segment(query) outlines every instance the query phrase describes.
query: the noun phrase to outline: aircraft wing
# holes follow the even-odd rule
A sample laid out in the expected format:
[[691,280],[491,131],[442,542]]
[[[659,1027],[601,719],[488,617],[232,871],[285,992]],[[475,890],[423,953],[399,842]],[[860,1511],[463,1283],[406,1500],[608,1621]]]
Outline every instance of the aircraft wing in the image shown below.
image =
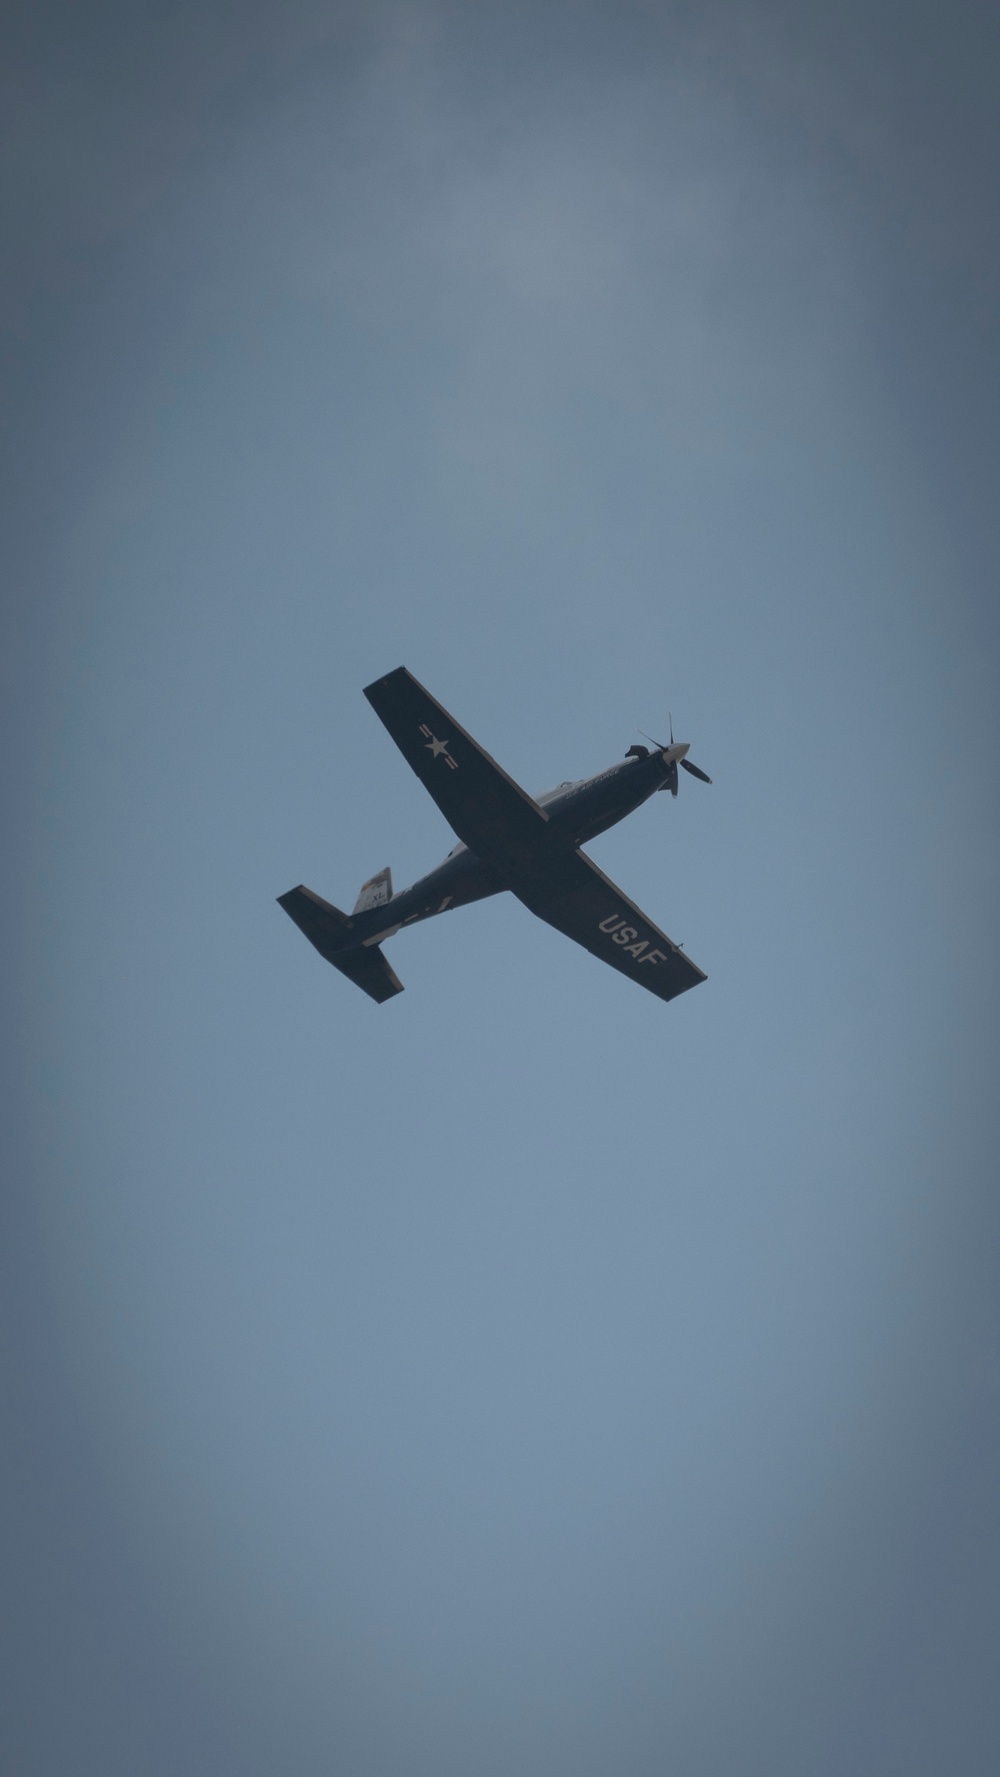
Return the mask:
[[523,871],[534,872],[551,847],[547,815],[416,680],[405,667],[399,668],[365,688],[365,696],[457,835],[505,883]]
[[663,1000],[669,1000],[708,978],[679,947],[660,931],[584,853],[575,849],[529,880],[522,879],[511,884],[516,897],[533,913]]

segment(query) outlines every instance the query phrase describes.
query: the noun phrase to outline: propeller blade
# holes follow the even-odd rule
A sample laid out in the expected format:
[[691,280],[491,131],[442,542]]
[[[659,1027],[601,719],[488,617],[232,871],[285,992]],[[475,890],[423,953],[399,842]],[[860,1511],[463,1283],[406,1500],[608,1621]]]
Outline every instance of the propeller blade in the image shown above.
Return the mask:
[[713,780],[705,772],[685,758],[680,760],[680,763],[687,772],[706,783],[711,784]]

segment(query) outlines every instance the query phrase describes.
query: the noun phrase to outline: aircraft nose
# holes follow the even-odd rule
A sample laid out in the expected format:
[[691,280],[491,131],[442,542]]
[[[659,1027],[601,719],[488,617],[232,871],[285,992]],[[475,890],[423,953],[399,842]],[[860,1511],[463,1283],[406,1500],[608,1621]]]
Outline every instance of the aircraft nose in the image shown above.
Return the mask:
[[678,762],[686,756],[690,749],[690,743],[675,743],[663,749],[663,756],[665,763],[669,764]]

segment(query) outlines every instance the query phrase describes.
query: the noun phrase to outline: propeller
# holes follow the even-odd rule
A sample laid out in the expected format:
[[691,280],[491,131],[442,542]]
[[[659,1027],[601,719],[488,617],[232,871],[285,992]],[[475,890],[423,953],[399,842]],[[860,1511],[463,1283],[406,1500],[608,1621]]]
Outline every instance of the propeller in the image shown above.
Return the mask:
[[[711,785],[712,779],[703,770],[683,756],[668,761],[668,772],[660,789],[669,789],[673,797],[677,796],[679,783],[677,767],[679,763],[691,776]],[[675,745],[672,726],[672,713],[668,713],[670,739],[668,743],[662,743],[639,731],[659,751],[665,754],[673,750]]]

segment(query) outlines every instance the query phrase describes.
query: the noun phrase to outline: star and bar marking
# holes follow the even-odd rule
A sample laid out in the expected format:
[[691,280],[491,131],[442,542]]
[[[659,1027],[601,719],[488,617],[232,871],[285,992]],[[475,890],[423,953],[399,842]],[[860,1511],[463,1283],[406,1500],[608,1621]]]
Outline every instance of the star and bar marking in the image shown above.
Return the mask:
[[451,770],[458,769],[458,762],[448,752],[449,741],[445,740],[439,740],[426,724],[419,724],[419,731],[425,738],[426,750],[431,750],[434,760],[442,756]]

